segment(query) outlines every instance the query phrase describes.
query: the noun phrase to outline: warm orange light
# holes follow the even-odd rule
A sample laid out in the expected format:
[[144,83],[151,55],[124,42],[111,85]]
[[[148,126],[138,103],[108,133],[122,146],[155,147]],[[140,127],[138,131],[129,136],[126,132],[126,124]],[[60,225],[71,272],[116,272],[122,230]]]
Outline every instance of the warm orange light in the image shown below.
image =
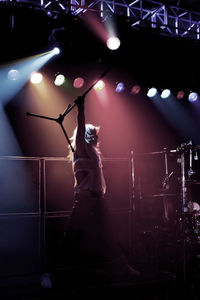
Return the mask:
[[38,72],[34,72],[33,74],[32,72],[30,79],[31,83],[36,84],[42,83],[41,82],[43,78],[43,75],[42,74]]

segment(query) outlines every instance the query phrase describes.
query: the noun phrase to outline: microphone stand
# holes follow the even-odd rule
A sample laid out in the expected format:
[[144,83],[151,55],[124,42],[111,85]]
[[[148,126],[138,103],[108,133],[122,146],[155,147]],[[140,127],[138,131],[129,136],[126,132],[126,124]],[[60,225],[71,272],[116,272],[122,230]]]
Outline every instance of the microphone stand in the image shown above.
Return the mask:
[[[72,151],[73,153],[74,151],[74,150],[72,146],[69,138],[66,132],[62,123],[64,119],[64,114],[58,114],[60,115],[56,118],[53,118],[41,115],[31,113],[27,112],[28,117],[29,116],[32,116],[42,118],[49,120],[55,121],[60,125],[63,132],[69,144]],[[68,109],[71,105],[69,103]]]
[[[60,115],[56,118],[49,117],[28,112],[27,113],[28,116],[31,116],[45,119],[57,122],[60,125],[63,132],[69,144],[72,151],[73,152],[75,151],[72,146],[69,138],[62,123],[63,123],[65,116],[77,105],[77,101],[75,100],[73,104],[69,104],[62,114],[58,114]],[[45,254],[44,255],[45,249],[45,223],[45,213],[44,208],[45,198],[44,191],[42,191],[41,204],[41,211],[40,228],[40,232],[42,241],[41,242],[42,248],[41,252],[42,252],[41,256],[43,257]],[[111,67],[109,67],[103,72],[99,78],[100,79],[96,79],[92,85],[86,90],[82,96],[83,97],[85,97],[98,81],[102,78],[110,71]],[[44,263],[42,261],[41,272],[46,271],[46,263],[47,265],[46,259]]]
[[[70,140],[62,123],[63,123],[65,117],[77,104],[77,102],[76,99],[72,105],[70,103],[68,106],[61,115],[60,113],[59,116],[56,118],[49,117],[42,115],[35,114],[33,113],[27,112],[26,115],[36,117],[45,119],[57,122],[60,125],[63,132],[71,149],[72,153],[73,152],[75,151],[72,146]],[[84,92],[82,96],[79,96],[83,98],[90,92],[90,91],[100,79],[101,79],[110,71],[111,67],[110,65],[102,74],[101,74],[99,78],[95,80],[91,86]]]

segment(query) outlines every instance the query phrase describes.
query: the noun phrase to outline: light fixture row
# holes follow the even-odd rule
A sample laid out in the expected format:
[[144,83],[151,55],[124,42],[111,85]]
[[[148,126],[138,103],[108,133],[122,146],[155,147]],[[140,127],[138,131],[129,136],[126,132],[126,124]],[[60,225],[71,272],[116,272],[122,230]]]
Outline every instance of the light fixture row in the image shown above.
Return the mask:
[[171,94],[175,95],[177,99],[185,99],[187,96],[187,100],[190,102],[194,102],[200,99],[199,94],[192,90],[186,93],[184,90],[180,90],[176,92],[176,94],[169,89],[168,88],[160,90],[160,94],[156,87],[150,87],[147,92],[147,96],[150,98],[153,98],[159,95],[162,99],[166,99],[170,97]]
[[[64,85],[67,83],[67,79],[66,78],[63,74],[57,73],[55,76],[54,84],[59,87]],[[30,78],[30,82],[34,84],[39,84],[42,82],[43,76],[42,74],[38,72],[33,72],[35,73],[32,73]],[[73,81],[73,87],[76,88],[81,88],[84,86],[85,82],[83,78],[81,77],[76,77]],[[98,91],[103,89],[105,85],[104,81],[100,80],[94,85],[94,90]]]
[[[200,98],[199,94],[193,91],[191,91],[187,93],[183,90],[180,90],[176,92],[176,94],[169,89],[170,88],[164,88],[166,89],[159,90],[155,87],[151,86],[153,87],[148,88],[146,94],[148,98],[154,98],[159,96],[163,99],[167,99],[168,98],[173,94],[178,99],[185,99],[187,95],[187,100],[190,102],[194,102],[200,99]],[[56,73],[55,76],[54,82],[55,86],[62,86],[66,84],[67,81],[66,76],[60,73]],[[41,83],[43,79],[43,75],[39,72],[33,72],[30,77],[30,82],[34,84],[39,84]],[[83,77],[76,77],[73,81],[73,87],[76,88],[81,88],[85,85],[85,81]],[[17,80],[20,75],[19,76],[19,71],[15,69],[11,69],[8,73],[8,79],[11,80]],[[115,89],[116,93],[122,93],[126,88],[125,83],[121,81],[115,83]],[[137,84],[134,84],[130,90],[131,95],[138,95],[142,90],[141,86]],[[103,80],[99,80],[93,88],[97,91],[101,90],[104,88],[105,84]]]

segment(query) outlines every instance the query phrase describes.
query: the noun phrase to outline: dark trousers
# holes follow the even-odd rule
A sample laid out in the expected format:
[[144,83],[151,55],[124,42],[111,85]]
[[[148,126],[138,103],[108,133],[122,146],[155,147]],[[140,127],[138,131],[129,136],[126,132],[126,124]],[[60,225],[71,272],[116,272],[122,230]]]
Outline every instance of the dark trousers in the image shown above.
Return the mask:
[[76,194],[75,197],[73,208],[68,228],[68,234],[72,239],[81,252],[87,254],[91,257],[95,257],[99,259],[109,259],[115,255],[116,255],[117,246],[115,241],[114,243],[114,235],[112,230],[112,226],[111,215],[109,211],[107,203],[105,198],[93,195],[88,192],[83,192],[85,193]]

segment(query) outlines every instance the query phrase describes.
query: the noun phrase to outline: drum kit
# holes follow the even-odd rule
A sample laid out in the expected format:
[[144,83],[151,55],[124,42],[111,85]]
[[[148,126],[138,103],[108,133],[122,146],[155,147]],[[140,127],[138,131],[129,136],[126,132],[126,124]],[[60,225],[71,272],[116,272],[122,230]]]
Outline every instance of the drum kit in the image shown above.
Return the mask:
[[[161,184],[161,187],[158,193],[155,193],[149,196],[156,199],[162,199],[165,207],[164,208],[167,219],[168,217],[167,206],[167,202],[174,197],[178,198],[180,210],[178,214],[180,223],[182,228],[184,228],[184,232],[192,236],[192,238],[185,237],[189,240],[193,239],[192,242],[193,244],[195,237],[195,242],[200,243],[200,197],[198,200],[198,194],[192,196],[191,190],[194,185],[198,187],[199,185],[199,196],[200,194],[200,167],[198,170],[198,153],[200,149],[200,145],[194,146],[190,140],[189,143],[185,143],[176,148],[177,149],[169,150],[165,148],[161,151],[146,153],[142,154],[149,156],[163,155],[164,161],[164,178]],[[170,172],[168,167],[169,157],[173,157],[176,161],[179,166],[179,170],[174,170]],[[171,192],[171,185],[174,184],[170,178],[172,175],[173,179],[175,174],[179,174],[176,182],[178,186],[178,194]],[[185,230],[185,226],[188,228]]]
[[142,257],[147,257],[147,261],[152,261],[160,268],[164,268],[182,278],[184,282],[190,279],[191,271],[191,261],[195,264],[193,271],[200,277],[200,179],[200,145],[195,146],[189,141],[172,150],[165,148],[161,151],[144,153],[135,155],[135,162],[132,154],[132,179],[135,190],[133,198],[136,204],[136,212],[135,216],[136,222],[136,235],[138,235],[139,247],[138,253],[142,253]]

